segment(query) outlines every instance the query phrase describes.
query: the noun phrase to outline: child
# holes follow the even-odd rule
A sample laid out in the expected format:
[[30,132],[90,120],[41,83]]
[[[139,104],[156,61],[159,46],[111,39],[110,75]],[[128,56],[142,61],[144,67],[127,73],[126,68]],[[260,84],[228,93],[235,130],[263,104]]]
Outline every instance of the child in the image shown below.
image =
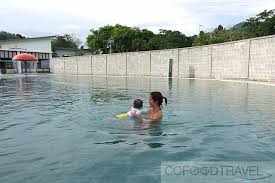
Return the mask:
[[128,113],[120,114],[121,115],[116,115],[116,118],[120,118],[131,117],[134,115],[141,115],[141,109],[143,106],[143,101],[139,99],[135,99],[133,103],[133,107],[131,107],[131,109]]

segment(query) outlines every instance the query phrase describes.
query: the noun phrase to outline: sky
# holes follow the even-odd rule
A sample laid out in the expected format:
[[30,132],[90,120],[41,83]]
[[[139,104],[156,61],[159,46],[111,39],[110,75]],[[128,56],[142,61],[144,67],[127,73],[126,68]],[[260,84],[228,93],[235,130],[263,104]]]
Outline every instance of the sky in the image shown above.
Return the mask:
[[265,10],[275,9],[275,0],[0,0],[0,31],[2,30],[13,33],[19,33],[25,36],[30,37],[54,35],[61,35],[65,33],[73,34],[84,42],[91,29],[96,29],[107,24],[113,25],[118,23],[124,25],[145,28],[157,33],[159,29],[165,29],[178,30],[189,36],[196,34],[201,30],[208,31],[221,24],[225,27],[229,27],[240,22]]

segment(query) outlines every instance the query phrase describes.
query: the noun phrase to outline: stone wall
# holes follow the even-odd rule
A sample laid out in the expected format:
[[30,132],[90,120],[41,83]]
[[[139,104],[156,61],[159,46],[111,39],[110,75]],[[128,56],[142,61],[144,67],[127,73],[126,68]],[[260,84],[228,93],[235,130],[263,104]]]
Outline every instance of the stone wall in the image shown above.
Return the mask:
[[207,78],[211,77],[211,55],[212,47],[210,46],[206,46],[204,47],[197,47],[184,49],[180,49],[179,52],[179,75],[180,77],[189,78]]
[[91,61],[92,73],[94,75],[106,75],[107,73],[107,69],[106,65],[107,61],[107,55],[94,55],[91,57]]
[[92,73],[91,60],[91,56],[77,56],[79,57],[75,57],[77,62],[78,67],[76,68],[78,69],[77,72],[79,75],[91,75]]
[[149,51],[147,52],[135,52],[127,53],[127,75],[130,76],[150,76],[151,68],[150,69],[151,64],[150,63],[150,59],[151,55]]
[[164,77],[169,77],[169,62],[171,61],[173,65],[172,73],[172,77],[195,78],[237,79],[266,80],[275,80],[275,36],[268,36],[259,38],[238,41],[212,45],[177,49],[160,50],[137,52],[94,55],[90,56],[59,58],[54,58],[51,70],[53,73],[60,74],[74,74],[97,75],[122,76],[141,76]]
[[160,77],[168,77],[169,71],[169,60],[172,59],[173,61],[173,69],[172,73],[173,77],[177,77],[178,75],[178,49],[175,49],[171,50],[163,50],[151,51],[151,76]]
[[248,77],[248,71],[249,49],[249,41],[245,40],[246,41],[241,41],[222,44],[213,45],[212,48],[212,76],[213,78],[222,79],[244,79]]
[[249,79],[256,80],[275,80],[275,37],[266,37],[268,38],[261,39],[257,39],[251,40],[250,52],[249,73]]
[[65,69],[65,74],[70,74],[74,75],[78,74],[78,66],[77,62],[76,57],[65,57],[68,58],[64,61]]
[[126,76],[127,74],[126,67],[127,69],[126,57],[126,53],[118,53],[116,54],[111,54],[107,55],[107,75],[114,76]]
[[64,74],[65,72],[65,63],[64,63],[66,58],[54,58],[52,62],[53,69],[52,67],[51,70],[51,71],[55,73],[56,74]]

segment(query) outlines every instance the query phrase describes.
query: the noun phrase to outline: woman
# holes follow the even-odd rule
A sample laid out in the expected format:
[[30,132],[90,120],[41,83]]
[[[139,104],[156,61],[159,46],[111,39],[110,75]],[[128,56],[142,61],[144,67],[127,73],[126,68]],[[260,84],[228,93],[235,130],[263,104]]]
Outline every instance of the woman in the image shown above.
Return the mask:
[[[144,117],[148,120],[153,121],[157,121],[161,120],[163,116],[162,111],[162,104],[164,99],[167,106],[167,98],[162,96],[163,95],[159,92],[151,92],[149,98],[149,103],[150,107],[146,116]],[[141,116],[136,114],[135,113],[134,117],[139,118],[141,118]]]

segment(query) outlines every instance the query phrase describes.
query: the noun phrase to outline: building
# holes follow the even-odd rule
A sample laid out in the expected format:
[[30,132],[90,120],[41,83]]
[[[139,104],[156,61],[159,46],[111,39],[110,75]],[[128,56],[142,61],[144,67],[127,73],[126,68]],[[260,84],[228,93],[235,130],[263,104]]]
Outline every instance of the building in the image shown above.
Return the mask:
[[55,36],[49,36],[45,37],[40,37],[28,38],[16,39],[4,40],[0,40],[0,71],[2,71],[2,73],[15,73],[16,71],[14,68],[13,64],[12,59],[15,55],[22,53],[26,53],[34,55],[38,60],[37,64],[33,65],[32,73],[33,72],[50,72],[50,66],[52,58],[52,53],[51,42],[54,37]]
[[57,57],[69,57],[77,55],[78,51],[78,49],[68,48],[56,48],[55,53]]
[[81,49],[65,48],[56,48],[55,51],[55,56],[58,57],[68,57],[77,56],[88,55],[92,55],[92,51],[89,49]]

